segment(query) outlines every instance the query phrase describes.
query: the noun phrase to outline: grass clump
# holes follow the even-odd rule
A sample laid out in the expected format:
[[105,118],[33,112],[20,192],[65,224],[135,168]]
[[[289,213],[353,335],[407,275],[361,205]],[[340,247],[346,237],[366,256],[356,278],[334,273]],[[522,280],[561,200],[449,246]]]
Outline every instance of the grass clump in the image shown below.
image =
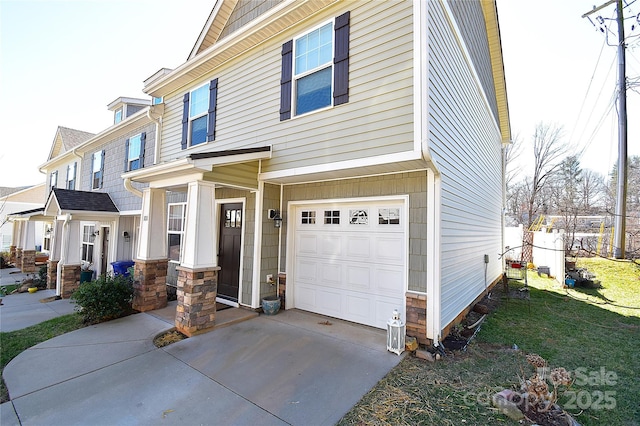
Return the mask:
[[[57,336],[84,327],[82,319],[78,314],[68,314],[22,329],[9,332],[0,332],[0,368],[3,372],[5,366],[14,358],[26,349]],[[9,397],[7,389],[3,381],[0,383],[0,403],[8,401]]]
[[131,279],[122,275],[112,276],[110,275],[101,276],[96,280],[82,283],[77,290],[73,293],[71,297],[77,304],[76,308],[80,313],[86,323],[92,324],[106,321],[128,315],[132,313],[132,304],[134,291]]

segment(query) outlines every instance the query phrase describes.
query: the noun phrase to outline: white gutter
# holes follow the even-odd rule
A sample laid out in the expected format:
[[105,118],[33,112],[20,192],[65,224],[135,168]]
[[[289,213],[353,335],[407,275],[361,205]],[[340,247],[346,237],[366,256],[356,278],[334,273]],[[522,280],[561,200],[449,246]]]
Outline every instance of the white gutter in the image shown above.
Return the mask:
[[131,179],[126,177],[123,181],[124,188],[129,192],[138,197],[141,198],[143,197],[143,192],[133,187],[131,183]]

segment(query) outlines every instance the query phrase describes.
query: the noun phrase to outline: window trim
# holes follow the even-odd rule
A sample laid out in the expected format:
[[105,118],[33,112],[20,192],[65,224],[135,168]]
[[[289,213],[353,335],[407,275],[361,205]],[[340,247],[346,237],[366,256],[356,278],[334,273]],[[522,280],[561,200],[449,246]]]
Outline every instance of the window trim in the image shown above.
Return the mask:
[[[103,186],[104,169],[105,149],[98,151],[94,152],[91,157],[91,180],[90,182],[92,190],[101,189]],[[101,158],[100,161],[100,169],[97,171],[94,170],[95,162],[95,156],[99,154]],[[98,186],[95,186],[96,176],[97,173],[99,173],[98,180]]]
[[[94,262],[95,246],[95,223],[81,223],[82,228],[80,249],[80,253],[81,263],[90,265]],[[91,259],[85,259],[85,245],[87,249],[86,253],[88,253],[88,247],[91,246]],[[85,228],[93,228],[93,230],[87,234],[85,232]],[[85,233],[89,239],[85,241]]]
[[58,178],[58,171],[56,170],[50,174],[49,187],[51,191],[53,188],[57,188]]
[[[116,109],[114,112],[114,124],[118,124],[124,120],[124,108],[123,107]],[[118,114],[120,115],[119,120],[118,118]]]
[[[330,91],[333,95],[334,85],[334,78],[335,72],[334,68],[335,46],[335,19],[329,19],[316,26],[309,29],[293,38],[292,53],[292,64],[291,79],[292,83],[291,94],[291,108],[294,117],[300,117],[312,113],[328,109],[333,108],[334,104],[334,100],[331,94],[330,101],[328,105],[299,114],[297,113],[298,107],[297,91],[298,81],[313,74],[327,69],[331,69],[330,87]],[[309,70],[296,75],[296,65],[297,51],[296,46],[298,40],[323,27],[330,24],[331,26],[331,60]]]
[[[74,163],[68,164],[67,169],[66,189],[71,190],[75,190],[75,186],[77,173],[77,162],[72,162]],[[73,177],[74,178],[70,179],[70,171],[73,170]]]
[[[177,203],[167,203],[167,256],[170,262],[174,262],[181,263],[183,254],[186,216],[187,202],[179,202]],[[171,207],[178,206],[182,206],[182,216],[180,219],[180,227],[182,229],[178,231],[172,230],[170,228]],[[169,235],[180,235],[180,247],[178,256],[178,260],[172,259],[169,252],[170,248],[169,241]]]
[[[182,127],[181,146],[183,150],[204,144],[215,140],[218,83],[218,78],[215,78],[192,89],[183,96],[183,106]],[[192,99],[192,93],[207,86],[208,84],[208,100],[207,104],[208,108],[202,113],[192,117],[191,115]],[[206,116],[207,117],[206,124],[206,136],[205,140],[194,145],[192,143],[193,122]]]
[[[142,132],[137,134],[125,140],[125,151],[124,172],[141,169],[144,168],[145,147],[146,139],[146,132]],[[138,138],[139,136],[139,144],[140,144],[138,157],[132,160],[129,156],[129,151],[131,147],[131,140]],[[134,170],[131,166],[133,161],[135,161],[138,160],[138,166]]]

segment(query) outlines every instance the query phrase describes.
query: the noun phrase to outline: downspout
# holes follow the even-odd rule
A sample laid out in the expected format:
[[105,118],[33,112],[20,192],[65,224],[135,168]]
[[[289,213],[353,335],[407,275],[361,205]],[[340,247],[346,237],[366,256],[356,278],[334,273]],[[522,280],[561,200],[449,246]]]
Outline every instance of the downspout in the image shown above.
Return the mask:
[[124,188],[129,192],[138,197],[141,198],[143,197],[143,192],[139,190],[132,186],[131,179],[126,177],[123,181]]
[[62,268],[66,262],[68,246],[68,240],[70,236],[69,226],[69,222],[71,219],[71,215],[67,214],[64,221],[62,231],[62,238],[60,250],[61,251],[57,269],[56,274],[56,296],[57,298],[61,297],[61,290]]
[[156,105],[151,105],[147,111],[147,117],[155,123],[154,153],[154,157],[153,164],[157,164],[160,151],[160,142],[161,138],[160,135],[162,126],[162,114],[164,111],[160,112],[156,111]]

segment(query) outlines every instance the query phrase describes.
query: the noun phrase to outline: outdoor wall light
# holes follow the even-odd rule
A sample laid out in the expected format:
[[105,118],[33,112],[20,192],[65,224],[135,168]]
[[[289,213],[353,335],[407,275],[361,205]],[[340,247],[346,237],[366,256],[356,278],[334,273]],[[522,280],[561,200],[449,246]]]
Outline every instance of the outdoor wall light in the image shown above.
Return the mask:
[[268,209],[268,218],[273,220],[274,222],[274,227],[277,228],[281,228],[282,224],[282,218],[280,214],[279,210],[272,209]]
[[130,240],[130,235],[126,230],[125,232],[124,230],[123,235],[125,242],[129,242]]
[[100,232],[99,230],[95,230],[93,234],[95,235],[93,236],[97,236],[95,237],[99,236]]

